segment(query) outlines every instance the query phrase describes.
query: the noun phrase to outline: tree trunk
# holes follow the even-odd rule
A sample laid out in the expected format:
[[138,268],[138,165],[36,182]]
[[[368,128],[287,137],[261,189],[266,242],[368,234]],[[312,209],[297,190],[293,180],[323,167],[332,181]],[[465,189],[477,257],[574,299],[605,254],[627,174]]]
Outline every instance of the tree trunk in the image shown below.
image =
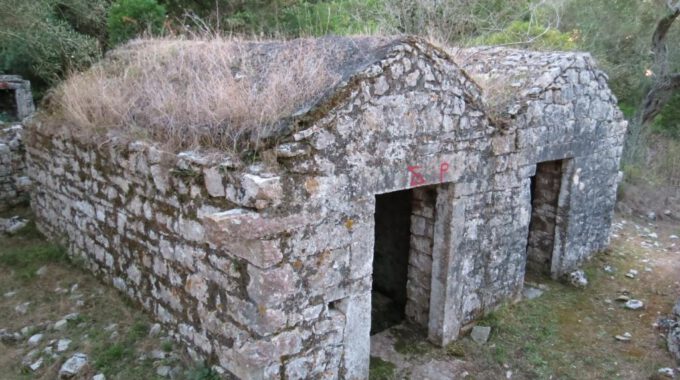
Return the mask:
[[651,49],[654,55],[654,71],[652,74],[656,78],[650,89],[646,95],[636,121],[641,125],[645,125],[651,122],[661,111],[670,99],[675,91],[680,90],[680,73],[669,73],[668,51],[667,42],[668,31],[674,22],[680,15],[680,1],[675,1],[667,0],[667,5],[669,13],[658,22],[652,38],[652,45]]

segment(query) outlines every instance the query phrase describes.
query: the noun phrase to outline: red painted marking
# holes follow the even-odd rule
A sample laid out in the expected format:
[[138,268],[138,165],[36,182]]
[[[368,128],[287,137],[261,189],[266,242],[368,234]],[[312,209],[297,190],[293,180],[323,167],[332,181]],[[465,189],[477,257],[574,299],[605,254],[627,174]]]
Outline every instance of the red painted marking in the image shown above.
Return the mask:
[[9,84],[6,82],[0,82],[0,89],[5,89],[9,88]]
[[444,176],[447,171],[448,173],[449,168],[449,164],[445,162],[444,162],[440,164],[440,182],[444,182]]
[[422,174],[415,171],[421,168],[419,167],[421,166],[407,166],[407,170],[411,173],[411,179],[410,186],[417,186],[425,184],[426,182]]

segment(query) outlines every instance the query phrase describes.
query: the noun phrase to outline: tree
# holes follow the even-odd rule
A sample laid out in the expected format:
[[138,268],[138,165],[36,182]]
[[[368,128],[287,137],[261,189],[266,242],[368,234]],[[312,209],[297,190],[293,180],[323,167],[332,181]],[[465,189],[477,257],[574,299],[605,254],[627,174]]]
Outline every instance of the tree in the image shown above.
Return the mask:
[[166,12],[164,7],[158,4],[156,0],[117,0],[110,6],[107,23],[109,41],[112,46],[122,43],[145,31],[157,33],[161,30],[165,19]]
[[654,81],[645,97],[637,120],[640,124],[645,125],[652,121],[662,111],[664,107],[671,99],[676,91],[680,90],[680,72],[673,72],[670,66],[667,42],[669,30],[674,22],[680,15],[680,1],[676,0],[666,0],[667,14],[658,21],[657,25],[652,38],[652,50],[654,62],[653,66],[654,70],[646,73],[654,77]]
[[80,30],[95,30],[94,25],[102,24],[108,0],[0,0],[0,74],[19,74],[32,81],[34,93],[38,98],[43,90],[56,83],[70,72],[84,69],[101,56],[101,46],[97,37],[80,32]]

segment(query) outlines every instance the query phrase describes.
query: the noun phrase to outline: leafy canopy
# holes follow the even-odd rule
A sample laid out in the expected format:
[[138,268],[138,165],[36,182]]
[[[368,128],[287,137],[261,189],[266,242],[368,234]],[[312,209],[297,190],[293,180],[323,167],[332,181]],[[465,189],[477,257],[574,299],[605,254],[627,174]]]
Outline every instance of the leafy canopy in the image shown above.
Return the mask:
[[107,22],[107,26],[109,37],[109,41],[112,46],[126,41],[146,31],[153,33],[159,33],[162,29],[166,14],[165,8],[158,4],[156,0],[117,0],[110,6]]

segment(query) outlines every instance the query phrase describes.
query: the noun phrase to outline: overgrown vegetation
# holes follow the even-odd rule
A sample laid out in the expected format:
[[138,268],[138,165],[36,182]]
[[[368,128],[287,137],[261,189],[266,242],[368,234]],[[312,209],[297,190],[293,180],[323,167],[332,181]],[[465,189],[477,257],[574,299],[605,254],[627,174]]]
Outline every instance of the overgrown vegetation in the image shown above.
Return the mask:
[[514,21],[507,27],[501,31],[478,37],[472,40],[471,45],[488,45],[497,46],[502,45],[506,46],[523,47],[529,46],[534,49],[547,50],[574,50],[577,46],[578,32],[566,33],[561,32],[549,26],[536,25],[525,21]]
[[335,85],[341,78],[342,63],[362,58],[363,51],[387,41],[379,38],[362,38],[350,40],[324,39],[300,39],[283,46],[275,41],[252,42],[231,38],[214,37],[210,39],[171,39],[137,40],[111,52],[105,60],[81,75],[74,76],[58,87],[49,110],[57,121],[62,119],[75,128],[75,132],[87,136],[111,133],[166,142],[170,150],[202,146],[238,150],[254,146],[259,139],[270,134],[278,120],[293,113]]
[[161,32],[165,18],[165,8],[157,3],[156,0],[116,0],[111,6],[108,12],[107,24],[108,36],[111,45],[114,46],[118,44],[129,40],[145,31],[151,34],[157,34]]
[[100,18],[105,14],[106,0],[35,0],[31,1],[19,0],[2,0],[0,4],[0,73],[19,74],[31,80],[38,95],[49,86],[53,85],[70,72],[81,70],[89,66],[101,56],[101,41],[97,38],[105,27]]

